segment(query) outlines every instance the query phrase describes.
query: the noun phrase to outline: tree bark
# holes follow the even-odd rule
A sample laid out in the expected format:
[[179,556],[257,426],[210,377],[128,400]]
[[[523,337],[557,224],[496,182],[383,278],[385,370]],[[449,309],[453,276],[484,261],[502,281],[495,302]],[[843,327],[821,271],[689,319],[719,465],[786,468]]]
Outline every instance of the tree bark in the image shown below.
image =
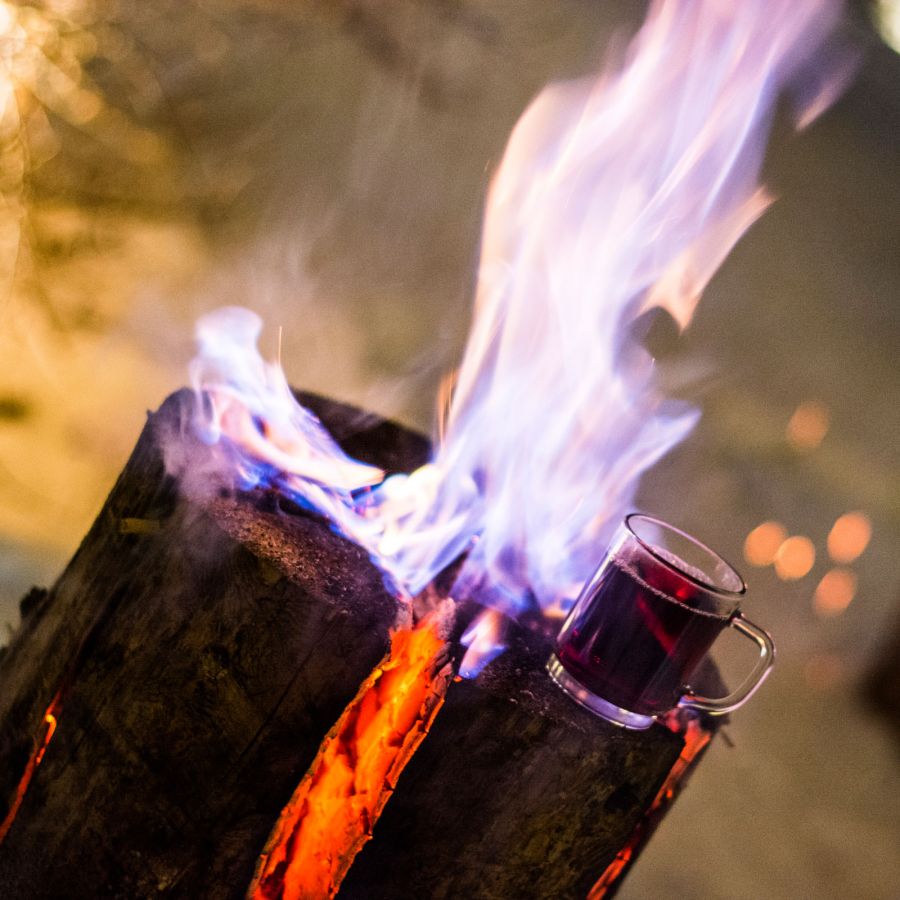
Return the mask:
[[[4,780],[0,797],[10,798],[43,726],[43,714],[58,692],[57,729],[0,850],[0,883],[9,897],[242,897],[251,878],[257,855],[273,823],[317,751],[320,741],[387,649],[398,606],[364,552],[314,516],[265,511],[267,496],[218,498],[204,506],[183,496],[162,467],[160,436],[177,430],[194,397],[185,391],[169,400],[151,420],[96,522],[54,589],[30,604],[20,629],[0,663],[0,771]],[[421,464],[427,443],[385,423],[359,420],[358,412],[327,404],[336,431],[352,435],[357,452],[387,466]],[[376,429],[368,445],[366,427]]]

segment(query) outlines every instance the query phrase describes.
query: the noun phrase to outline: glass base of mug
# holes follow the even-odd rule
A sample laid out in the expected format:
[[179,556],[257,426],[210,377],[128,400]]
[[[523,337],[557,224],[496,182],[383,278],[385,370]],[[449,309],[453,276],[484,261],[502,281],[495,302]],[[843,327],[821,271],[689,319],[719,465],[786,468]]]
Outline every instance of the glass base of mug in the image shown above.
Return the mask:
[[595,695],[584,687],[565,670],[557,656],[553,653],[547,663],[546,668],[552,680],[569,696],[588,710],[613,724],[626,729],[635,730],[645,730],[655,721],[654,717],[635,713],[619,707]]

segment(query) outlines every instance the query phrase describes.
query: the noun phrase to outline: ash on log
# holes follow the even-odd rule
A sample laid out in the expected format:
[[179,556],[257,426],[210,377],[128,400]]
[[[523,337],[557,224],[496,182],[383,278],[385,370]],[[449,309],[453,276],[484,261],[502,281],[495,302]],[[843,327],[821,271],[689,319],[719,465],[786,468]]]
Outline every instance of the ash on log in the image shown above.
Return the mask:
[[[0,661],[0,882],[5,896],[36,898],[152,897],[235,898],[245,897],[264,847],[298,786],[383,660],[402,608],[364,552],[311,513],[279,509],[278,497],[260,492],[199,501],[186,495],[164,469],[161,440],[193,441],[182,427],[194,397],[182,391],[154,414],[90,533],[53,589],[26,597],[22,624]],[[369,841],[350,868],[340,898],[462,897],[583,897],[636,833],[685,746],[682,737],[658,726],[644,732],[623,732],[589,715],[555,688],[542,670],[548,647],[523,630],[508,651],[474,681],[453,683],[427,735],[400,776]],[[428,458],[425,439],[345,406],[306,395],[302,397],[350,454],[390,471],[411,470]],[[275,876],[260,897],[295,897]],[[393,787],[394,774],[375,804],[379,810]]]

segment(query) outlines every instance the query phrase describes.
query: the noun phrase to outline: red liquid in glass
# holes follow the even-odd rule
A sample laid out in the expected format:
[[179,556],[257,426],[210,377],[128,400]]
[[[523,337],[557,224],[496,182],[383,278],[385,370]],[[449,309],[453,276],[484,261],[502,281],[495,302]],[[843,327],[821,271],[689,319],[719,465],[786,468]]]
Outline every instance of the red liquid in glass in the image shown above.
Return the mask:
[[557,647],[557,655],[563,667],[587,689],[602,699],[634,713],[652,715],[667,711],[677,704],[687,680],[722,629],[728,624],[728,618],[712,611],[713,601],[704,590],[662,566],[611,559],[594,587],[592,599],[577,610],[560,635]]

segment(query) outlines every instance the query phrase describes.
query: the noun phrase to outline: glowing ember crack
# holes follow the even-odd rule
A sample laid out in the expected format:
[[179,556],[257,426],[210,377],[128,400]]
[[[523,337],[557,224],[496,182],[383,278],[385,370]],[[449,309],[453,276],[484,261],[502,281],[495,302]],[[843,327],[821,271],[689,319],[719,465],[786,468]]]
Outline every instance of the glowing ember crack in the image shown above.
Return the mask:
[[704,727],[699,717],[677,711],[669,715],[665,723],[670,730],[683,735],[685,743],[682,752],[665,779],[650,806],[628,840],[591,889],[586,900],[603,900],[623,876],[664,815],[667,809],[685,785],[688,776],[711,741],[713,733]]
[[281,814],[259,860],[257,870],[247,895],[250,900],[315,900],[333,896],[357,853],[371,836],[373,828],[404,767],[419,746],[442,704],[451,675],[436,619],[426,618],[415,628],[394,632],[389,653],[370,675],[323,742],[311,766]]
[[56,714],[58,710],[59,693],[53,699],[47,709],[43,718],[43,722],[46,726],[42,738],[34,741],[34,748],[28,760],[22,776],[17,786],[11,803],[6,816],[0,824],[0,844],[2,844],[17,815],[28,789],[34,774],[40,764],[51,741],[57,726]]

